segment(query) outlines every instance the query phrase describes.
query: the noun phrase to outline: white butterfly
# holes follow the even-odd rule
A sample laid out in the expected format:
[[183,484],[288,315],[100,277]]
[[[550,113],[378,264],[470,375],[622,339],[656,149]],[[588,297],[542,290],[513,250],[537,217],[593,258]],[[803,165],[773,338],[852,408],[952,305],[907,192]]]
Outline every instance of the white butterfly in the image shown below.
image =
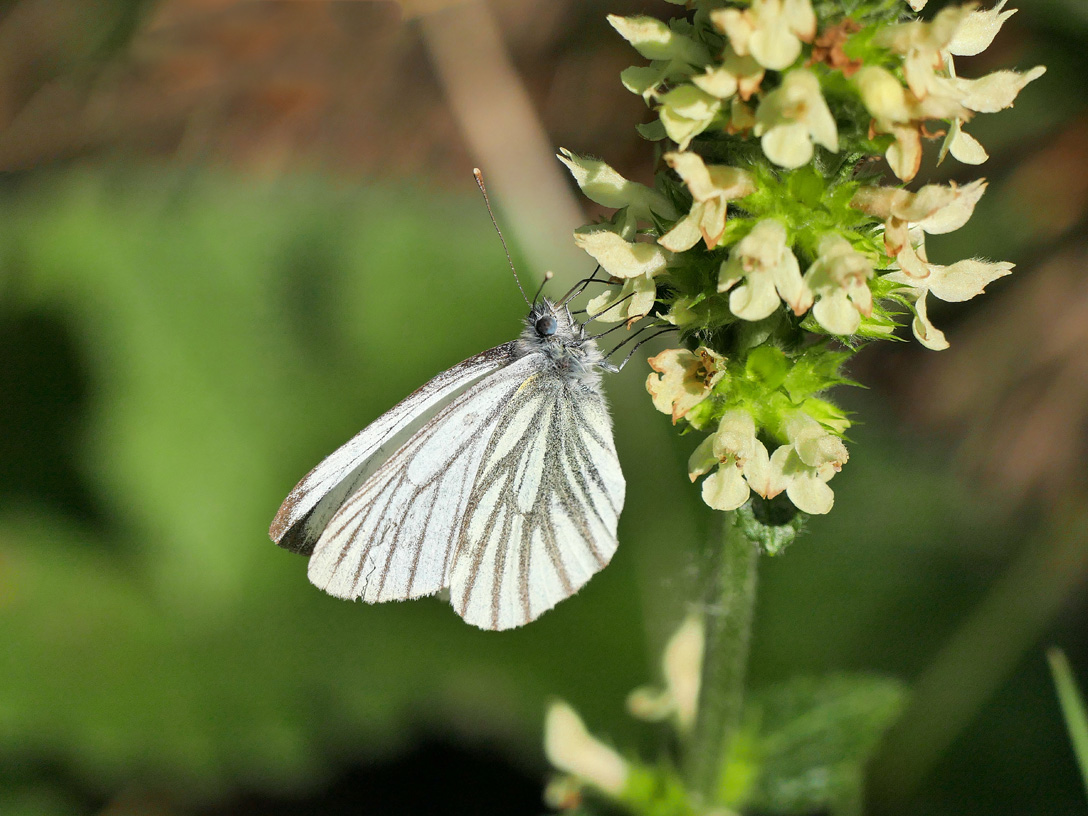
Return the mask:
[[624,500],[625,484],[614,447],[610,418],[601,389],[600,370],[615,371],[565,305],[532,304],[521,338],[481,353],[442,373],[379,418],[314,468],[289,494],[272,523],[269,534],[278,545],[310,557],[308,574],[312,583],[334,596],[371,602],[417,598],[449,588],[452,606],[465,621],[482,628],[501,630],[526,624],[571,595],[608,563],[617,547],[616,528]]

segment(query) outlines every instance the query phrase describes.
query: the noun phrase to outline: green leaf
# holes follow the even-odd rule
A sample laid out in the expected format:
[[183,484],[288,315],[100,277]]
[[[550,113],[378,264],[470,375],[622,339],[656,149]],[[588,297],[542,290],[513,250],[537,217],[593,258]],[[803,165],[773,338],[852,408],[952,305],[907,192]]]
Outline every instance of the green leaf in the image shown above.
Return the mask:
[[636,129],[643,138],[649,141],[659,141],[664,140],[667,136],[663,122],[659,119],[654,119],[653,121],[637,125]]
[[891,678],[861,675],[837,675],[828,677],[795,679],[753,695],[747,719],[758,724],[757,750],[760,758],[760,772],[743,804],[745,808],[781,814],[803,814],[827,810],[833,814],[856,813],[861,801],[864,766],[882,736],[901,711],[905,700],[905,686]]
[[1047,654],[1064,717],[1085,785],[1086,792],[1088,792],[1088,713],[1083,699],[1078,689],[1067,659],[1063,652],[1057,649],[1050,649]]

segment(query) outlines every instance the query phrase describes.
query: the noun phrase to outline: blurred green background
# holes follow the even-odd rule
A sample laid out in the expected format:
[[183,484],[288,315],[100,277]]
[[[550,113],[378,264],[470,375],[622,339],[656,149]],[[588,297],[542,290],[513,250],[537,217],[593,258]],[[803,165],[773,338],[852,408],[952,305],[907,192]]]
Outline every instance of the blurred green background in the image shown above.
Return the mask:
[[[683,467],[690,449],[646,399],[640,360],[607,382],[629,491],[616,560],[575,597],[521,631],[477,632],[436,599],[371,607],[334,600],[309,586],[304,560],[274,547],[265,531],[283,496],[313,464],[431,375],[518,332],[523,308],[469,172],[482,165],[527,276],[555,267],[567,281],[590,269],[569,247],[569,229],[587,216],[549,152],[560,145],[602,156],[633,178],[650,177],[651,148],[633,133],[646,111],[618,85],[618,71],[636,59],[603,20],[606,12],[675,14],[668,2],[557,0],[470,2],[305,2],[19,0],[0,4],[0,462],[0,814],[543,813],[542,709],[553,696],[570,699],[596,733],[655,757],[661,732],[624,714],[626,692],[656,679],[657,652],[682,615],[707,517]],[[1088,12],[1079,0],[1028,2],[972,70],[1049,65],[1012,111],[981,119],[972,131],[990,150],[990,189],[969,226],[930,248],[936,261],[976,255],[1017,262],[1017,272],[967,308],[934,314],[954,345],[939,356],[912,343],[865,350],[852,373],[872,388],[838,396],[858,417],[849,464],[835,480],[836,508],[781,557],[763,560],[751,674],[756,689],[794,677],[856,672],[897,677],[915,688],[911,703],[870,767],[868,812],[946,814],[1076,813],[1087,807],[1042,652],[1053,643],[1065,649],[1083,684],[1088,680],[1086,437],[1088,433],[1088,92]],[[930,178],[971,179],[974,169],[942,165]]]

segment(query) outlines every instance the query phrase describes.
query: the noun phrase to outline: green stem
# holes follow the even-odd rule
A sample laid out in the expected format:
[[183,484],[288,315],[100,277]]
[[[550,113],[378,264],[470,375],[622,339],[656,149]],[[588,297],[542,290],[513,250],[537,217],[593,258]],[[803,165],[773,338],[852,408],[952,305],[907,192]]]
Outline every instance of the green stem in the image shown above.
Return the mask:
[[716,513],[705,557],[706,605],[703,665],[698,710],[687,753],[687,772],[689,788],[706,805],[714,805],[721,797],[722,774],[741,721],[744,698],[744,690],[755,595],[759,542],[750,537],[751,530],[742,525],[738,511]]

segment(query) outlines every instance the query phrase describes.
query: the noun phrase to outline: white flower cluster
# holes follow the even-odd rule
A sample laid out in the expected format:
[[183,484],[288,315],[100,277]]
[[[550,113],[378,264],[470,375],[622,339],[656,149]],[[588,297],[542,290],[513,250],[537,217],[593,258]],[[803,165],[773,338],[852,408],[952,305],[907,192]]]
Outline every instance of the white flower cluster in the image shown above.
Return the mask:
[[702,483],[702,498],[712,508],[725,511],[737,509],[747,501],[752,490],[767,500],[784,492],[798,509],[811,514],[829,513],[835,497],[827,483],[849,458],[843,441],[805,413],[798,411],[786,418],[783,430],[788,441],[770,454],[756,435],[756,429],[752,416],[744,410],[733,410],[723,414],[717,430],[699,445],[689,459],[689,475],[692,481],[714,470]]
[[[975,165],[983,163],[989,157],[981,144],[963,130],[962,125],[978,112],[991,113],[1010,107],[1022,88],[1045,73],[1045,67],[1037,66],[1026,72],[1003,70],[975,79],[957,77],[953,56],[974,56],[986,49],[1015,9],[1003,10],[1007,0],[1002,0],[992,10],[978,10],[972,5],[946,7],[929,22],[914,21],[888,27],[877,34],[873,42],[903,56],[902,68],[906,86],[890,71],[880,66],[864,66],[853,77],[865,105],[874,118],[873,131],[893,135],[896,141],[886,151],[886,158],[895,174],[905,182],[913,179],[920,165],[925,121],[929,119],[947,120],[950,126],[940,154],[942,159],[948,152],[959,161]],[[922,1],[910,3],[917,10],[926,4]]]
[[[610,223],[579,229],[574,240],[611,276],[624,282],[590,301],[589,312],[602,321],[620,322],[648,314],[656,298],[655,278],[666,273],[672,253],[686,251],[702,240],[709,249],[715,247],[725,229],[728,202],[747,196],[756,190],[753,175],[739,168],[707,164],[693,152],[668,152],[664,158],[686,184],[693,197],[692,209],[654,243],[637,240],[635,223],[674,209],[658,192],[623,178],[607,164],[564,151],[559,155],[592,200],[627,209],[619,232]],[[747,235],[732,246],[728,258],[721,263],[717,291],[729,293],[729,308],[737,318],[753,321],[768,317],[783,301],[798,316],[812,308],[814,318],[830,333],[846,336],[857,331],[862,315],[869,316],[873,305],[866,281],[873,275],[873,262],[838,235],[829,233],[820,241],[818,256],[803,275],[791,249],[785,225],[771,218],[758,221]],[[673,314],[673,322],[681,323],[682,318]]]
[[[658,120],[639,129],[650,139],[671,139],[676,145],[661,156],[669,170],[650,187],[627,180],[605,163],[563,151],[560,156],[587,197],[616,211],[609,220],[579,228],[574,241],[598,262],[612,284],[588,304],[589,315],[606,322],[630,321],[652,313],[662,293],[663,319],[717,348],[669,349],[652,358],[647,386],[656,408],[691,427],[712,431],[691,456],[688,473],[709,506],[722,510],[738,509],[754,493],[768,500],[783,493],[804,513],[828,513],[835,498],[828,483],[849,458],[841,437],[850,422],[823,394],[843,381],[833,343],[796,347],[797,320],[774,319],[792,313],[803,328],[842,338],[887,336],[894,331],[901,303],[913,311],[912,332],[927,349],[945,349],[949,342],[928,318],[928,296],[951,302],[969,300],[1012,269],[1012,263],[967,259],[946,266],[928,261],[924,236],[950,233],[969,221],[987,183],[931,184],[912,191],[851,178],[851,165],[825,161],[841,150],[843,157],[882,152],[896,178],[909,183],[919,171],[923,138],[945,135],[941,153],[973,165],[987,160],[986,150],[963,128],[976,115],[1010,107],[1021,90],[1046,70],[997,71],[973,80],[957,75],[954,59],[985,51],[1014,11],[1002,0],[986,11],[973,4],[945,7],[929,20],[905,22],[886,2],[852,18],[825,4],[817,18],[811,0],[695,1],[696,16],[667,23],[648,17],[609,17],[611,24],[650,64],[626,69],[621,80],[656,111]],[[738,321],[766,321],[750,332],[716,332]],[[732,348],[733,338],[761,337],[761,345]],[[917,11],[926,0],[908,0]],[[730,167],[722,155],[739,156]]]
[[885,221],[885,248],[889,257],[894,258],[899,269],[883,277],[907,288],[906,296],[912,304],[916,315],[912,325],[914,336],[926,347],[935,350],[947,349],[949,345],[943,333],[934,327],[927,317],[926,298],[928,294],[948,302],[962,302],[982,294],[987,284],[1010,273],[1014,265],[1008,262],[991,262],[974,259],[963,260],[949,266],[930,263],[926,258],[924,240],[926,234],[944,234],[958,229],[968,221],[986,188],[985,180],[978,180],[962,187],[954,185],[926,185],[916,192],[884,187],[861,187],[850,202],[853,207]]

